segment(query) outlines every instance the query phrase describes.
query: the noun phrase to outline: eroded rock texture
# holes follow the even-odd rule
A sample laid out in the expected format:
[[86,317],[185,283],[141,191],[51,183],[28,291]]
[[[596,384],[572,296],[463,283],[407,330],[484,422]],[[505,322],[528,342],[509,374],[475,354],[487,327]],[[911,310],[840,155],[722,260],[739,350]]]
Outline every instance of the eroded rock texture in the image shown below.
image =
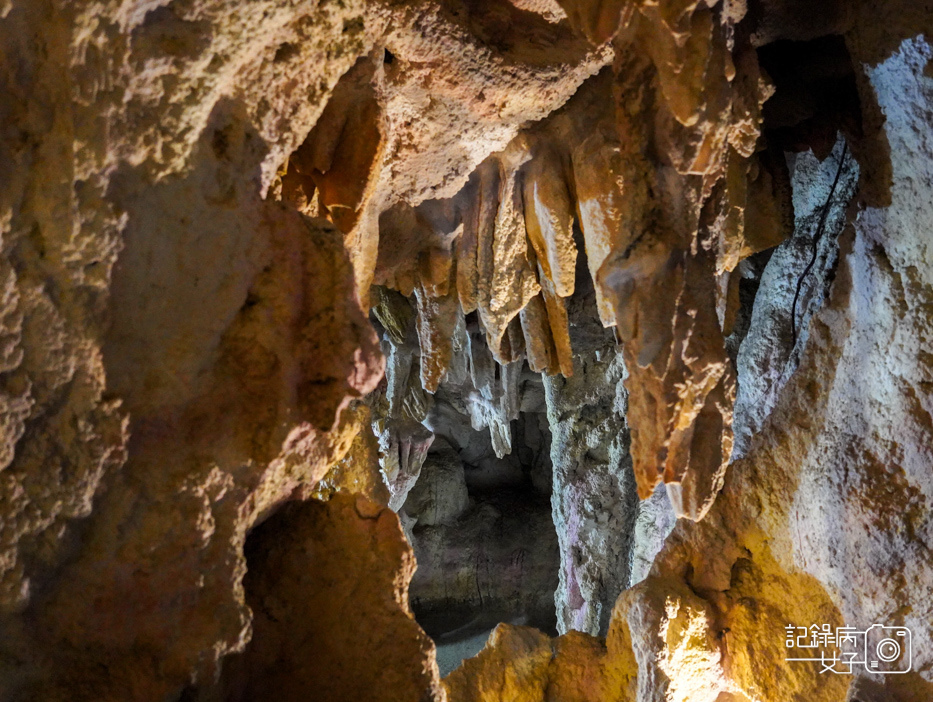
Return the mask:
[[630,437],[626,422],[627,394],[623,384],[626,374],[623,356],[617,349],[613,336],[598,323],[594,293],[591,285],[588,294],[579,294],[570,302],[571,338],[586,352],[574,355],[574,375],[568,378],[557,375],[544,379],[552,441],[553,482],[552,495],[553,517],[561,547],[560,586],[555,596],[559,631],[573,630],[605,635],[612,607],[619,593],[630,584],[633,528],[638,502],[629,449]]
[[[928,343],[927,323],[918,316],[929,265],[926,238],[916,227],[927,200],[914,199],[929,155],[916,139],[923,132],[929,79],[921,76],[930,48],[915,36],[919,15],[907,11],[898,23],[894,9],[880,22],[859,14],[845,38],[862,70],[859,88],[865,105],[877,105],[871,133],[851,147],[863,158],[861,197],[844,215],[856,175],[854,164],[843,168],[843,184],[832,202],[824,241],[818,246],[816,268],[804,283],[801,335],[793,345],[786,306],[778,316],[780,295],[789,300],[801,268],[793,239],[772,255],[764,273],[748,336],[740,349],[739,386],[754,394],[766,386],[770,395],[738,406],[736,420],[746,434],[717,501],[701,523],[679,522],[643,583],[622,594],[617,603],[604,650],[563,652],[560,645],[503,630],[482,655],[446,680],[450,693],[464,699],[545,699],[560,679],[562,666],[598,666],[594,687],[567,699],[712,700],[730,699],[921,700],[931,696],[929,651],[930,619],[925,604],[930,588],[926,554],[929,548],[929,425],[920,395],[905,378],[929,372],[922,345]],[[853,676],[821,675],[816,667],[782,663],[788,652],[772,631],[800,621],[841,622],[864,629],[881,620],[910,628],[914,637],[913,667],[908,674],[881,676],[856,668]],[[812,238],[814,205],[825,199],[842,151],[842,141],[822,164],[809,152],[794,156],[792,170],[799,232]],[[866,152],[880,142],[892,150],[885,184],[886,161],[874,162]],[[617,682],[620,664],[630,673],[625,691],[608,696],[604,685]],[[861,53],[884,36],[886,51]],[[501,660],[516,661],[505,672]]]
[[[788,0],[433,0],[225,0],[0,0],[0,700],[251,700],[255,699],[518,700],[926,700],[933,697],[931,332],[933,281],[930,223],[933,4],[905,0],[805,3]],[[786,624],[910,627],[914,658],[906,675],[825,675],[814,664],[786,664]],[[511,624],[496,629],[483,653],[440,683],[434,648],[408,608],[408,583],[418,607],[488,606],[502,619],[557,629],[561,637]],[[415,573],[408,538],[423,566]]]
[[[450,368],[457,325],[455,297],[463,314],[475,312],[493,357],[504,369],[524,357],[533,371],[572,376],[574,351],[568,328],[567,303],[577,283],[577,255],[586,259],[585,275],[594,283],[598,314],[603,326],[615,326],[629,373],[633,465],[642,497],[649,496],[658,482],[667,482],[678,513],[698,519],[707,511],[720,485],[732,446],[731,419],[735,379],[726,355],[717,307],[728,308],[728,276],[744,257],[780,242],[787,227],[768,161],[755,156],[763,102],[770,93],[750,47],[731,55],[736,14],[694,3],[662,10],[652,4],[622,12],[614,48],[615,64],[587,81],[564,107],[529,129],[478,167],[461,193],[448,200],[397,206],[383,215],[375,281],[417,299],[422,386],[432,392]],[[582,235],[580,246],[573,236],[576,225]]]
[[[415,566],[411,551],[400,537],[400,526],[394,513],[363,498],[339,494],[328,501],[291,504],[252,531],[245,549],[249,569],[244,579],[245,597],[253,612],[253,637],[243,653],[229,658],[224,665],[222,700],[287,699],[307,699],[309,689],[322,699],[425,700],[436,697],[440,688],[436,665],[426,662],[425,651],[433,650],[433,644],[409,615],[407,586]],[[343,578],[321,577],[322,573],[343,571]],[[365,587],[346,587],[347,582],[365,583]],[[363,628],[369,630],[364,643]]]

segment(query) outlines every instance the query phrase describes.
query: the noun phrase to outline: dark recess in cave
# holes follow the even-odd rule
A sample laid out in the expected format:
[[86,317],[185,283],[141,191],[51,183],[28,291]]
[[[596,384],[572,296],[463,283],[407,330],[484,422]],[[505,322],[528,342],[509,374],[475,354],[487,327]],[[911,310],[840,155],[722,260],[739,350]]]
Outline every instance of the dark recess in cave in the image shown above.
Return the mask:
[[[458,517],[424,525],[424,517],[409,532],[419,566],[410,588],[411,605],[417,620],[436,643],[442,675],[446,675],[464,659],[477,653],[494,627],[502,622],[532,626],[555,636],[557,632],[554,594],[557,586],[559,554],[550,501],[550,439],[541,391],[542,412],[526,411],[511,423],[513,452],[500,459],[493,454],[488,429],[459,431],[456,436],[440,432],[404,508],[408,518],[426,514],[446,498],[438,475],[456,461],[461,461],[469,506]],[[525,383],[541,383],[537,375],[526,370]],[[434,400],[443,405],[446,391],[442,386]]]

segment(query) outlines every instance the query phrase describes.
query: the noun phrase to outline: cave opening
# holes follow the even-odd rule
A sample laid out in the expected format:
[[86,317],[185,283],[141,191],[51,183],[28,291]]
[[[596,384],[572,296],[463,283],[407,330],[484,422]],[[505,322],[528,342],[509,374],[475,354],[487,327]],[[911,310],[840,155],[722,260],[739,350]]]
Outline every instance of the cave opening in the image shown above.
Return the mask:
[[[685,505],[675,506],[663,482],[640,502],[630,447],[628,374],[619,330],[607,321],[582,225],[594,226],[585,201],[586,166],[548,144],[576,113],[602,115],[599,97],[612,88],[606,71],[589,80],[569,104],[541,125],[530,126],[526,153],[496,153],[477,167],[454,197],[393,204],[381,212],[374,278],[369,289],[370,319],[386,360],[385,378],[362,402],[375,439],[389,507],[396,513],[418,563],[407,592],[414,618],[435,643],[442,677],[482,650],[491,631],[500,623],[529,625],[551,636],[575,630],[606,637],[613,605],[621,593],[644,579]],[[748,214],[750,253],[718,281],[735,299],[717,299],[724,350],[739,383],[737,407],[741,410],[765,392],[755,378],[756,344],[770,343],[788,365],[786,338],[774,346],[763,307],[789,307],[784,290],[765,275],[774,257],[771,278],[795,271],[797,249],[807,246],[811,212],[795,223],[794,190],[820,189],[821,162],[829,163],[842,133],[857,139],[861,128],[854,74],[844,43],[831,36],[803,42],[781,41],[759,48],[758,57],[777,87],[763,109],[762,146],[752,157],[760,191]],[[361,59],[342,81],[318,125],[283,168],[274,192],[300,210],[351,227],[363,214],[356,210],[380,146],[364,152],[350,144],[357,132],[368,133],[374,144],[379,127],[372,67]],[[495,276],[492,260],[482,261],[483,226],[495,231],[508,208],[525,213],[519,238],[529,237],[527,256],[543,288],[492,335],[494,315],[463,290],[465,276]],[[833,240],[828,242],[807,295],[815,301],[811,316],[827,293],[836,261]],[[564,241],[530,242],[536,216],[564,217]],[[845,222],[841,214],[854,192],[858,167],[846,170],[846,191],[834,216],[834,237]],[[327,168],[344,148],[359,156],[348,176]],[[756,423],[737,424],[736,456],[741,454]],[[696,436],[718,443],[720,433],[699,427]],[[756,240],[758,228],[777,231],[775,241]],[[384,66],[396,66],[397,58],[387,47],[382,54]],[[365,124],[353,116],[355,103],[365,104]],[[554,294],[561,275],[571,281],[566,290]],[[742,356],[743,343],[754,326],[759,329]],[[560,349],[559,325],[565,325],[566,347]],[[645,306],[663,308],[663,295]],[[559,244],[573,253],[560,261]],[[609,139],[596,149],[618,148]],[[786,319],[774,323],[780,337]],[[660,230],[668,225],[654,212]],[[757,302],[764,281],[765,302]],[[640,244],[633,240],[624,257]]]
[[[574,350],[566,376],[558,370],[556,347],[549,347],[550,363],[526,348],[528,320],[524,312],[512,320],[497,350],[489,348],[489,334],[476,310],[464,314],[458,300],[450,300],[450,310],[438,312],[424,304],[424,293],[415,289],[410,297],[380,285],[372,287],[372,320],[387,360],[385,381],[368,399],[380,448],[379,459],[392,496],[389,503],[398,514],[418,564],[408,592],[415,617],[436,644],[438,664],[443,677],[482,649],[491,631],[501,623],[531,626],[552,636],[575,628],[605,635],[616,596],[632,583],[638,508],[625,414],[624,365],[614,333],[601,324],[581,228],[572,225],[575,287],[564,303],[569,347]],[[649,561],[673,523],[663,490],[642,511],[641,558]],[[419,317],[449,315],[450,353],[443,376],[425,383],[438,342],[426,336]],[[399,221],[433,220],[432,232],[458,230],[457,216],[438,216],[447,207],[429,202],[418,211],[394,214]],[[405,247],[405,238],[385,238],[379,255],[385,260],[404,259],[392,249]]]
[[[933,355],[933,138],[933,2],[912,0],[337,0],[148,0],[137,2],[0,0],[0,558],[0,699],[5,701],[387,702],[802,700],[828,702],[933,700]],[[832,634],[864,637],[863,659],[837,666]]]
[[[559,558],[557,537],[551,513],[550,436],[544,412],[533,406],[511,422],[514,451],[501,459],[495,455],[487,431],[466,433],[461,427],[454,438],[435,424],[436,437],[422,467],[421,474],[399,513],[419,564],[408,591],[415,618],[437,645],[438,664],[442,675],[448,674],[463,660],[480,652],[492,630],[501,622],[531,626],[552,635],[557,635],[555,607]],[[522,394],[543,396],[540,380],[529,371]],[[435,396],[436,407],[449,399]]]
[[418,377],[418,348],[411,347],[407,356],[403,346],[394,346],[380,319],[387,320],[386,297],[396,304],[395,320],[409,302],[384,290],[376,293],[383,304],[372,317],[390,363],[387,382],[368,399],[374,409],[374,428],[380,439],[380,458],[393,494],[391,504],[397,511],[418,565],[408,591],[415,618],[435,642],[442,676],[481,650],[492,630],[501,622],[532,626],[551,635],[557,634],[555,595],[559,582],[559,549],[551,502],[552,481],[551,438],[543,379],[522,359],[500,367],[491,357],[476,313],[463,316],[464,364],[447,375],[431,395],[418,385],[406,381],[404,398],[394,416],[386,397],[388,386],[403,369],[394,364],[407,357],[409,377]]

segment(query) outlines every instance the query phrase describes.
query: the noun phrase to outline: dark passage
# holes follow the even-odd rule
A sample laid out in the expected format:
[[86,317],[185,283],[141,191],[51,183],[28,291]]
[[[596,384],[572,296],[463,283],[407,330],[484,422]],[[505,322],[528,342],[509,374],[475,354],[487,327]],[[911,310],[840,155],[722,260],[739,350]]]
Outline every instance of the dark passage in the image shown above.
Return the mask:
[[520,386],[527,410],[510,424],[513,452],[500,459],[494,454],[488,430],[474,431],[450,412],[456,401],[445,388],[438,391],[431,419],[437,437],[402,511],[419,566],[410,588],[411,603],[417,620],[436,643],[442,676],[481,650],[492,629],[501,622],[533,626],[552,635],[557,634],[554,595],[557,587],[559,556],[550,500],[551,477],[550,440],[539,374],[524,372]]

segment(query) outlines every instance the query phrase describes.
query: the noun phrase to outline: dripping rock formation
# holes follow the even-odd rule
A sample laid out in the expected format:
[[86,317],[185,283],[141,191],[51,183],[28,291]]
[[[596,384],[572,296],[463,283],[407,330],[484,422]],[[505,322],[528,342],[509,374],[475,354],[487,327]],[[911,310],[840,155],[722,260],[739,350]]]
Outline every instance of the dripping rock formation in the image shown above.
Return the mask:
[[[251,0],[0,0],[0,702],[211,702],[384,700],[388,702],[924,702],[933,699],[933,69],[933,2],[922,0]],[[859,652],[841,660],[838,627],[851,634]]]

